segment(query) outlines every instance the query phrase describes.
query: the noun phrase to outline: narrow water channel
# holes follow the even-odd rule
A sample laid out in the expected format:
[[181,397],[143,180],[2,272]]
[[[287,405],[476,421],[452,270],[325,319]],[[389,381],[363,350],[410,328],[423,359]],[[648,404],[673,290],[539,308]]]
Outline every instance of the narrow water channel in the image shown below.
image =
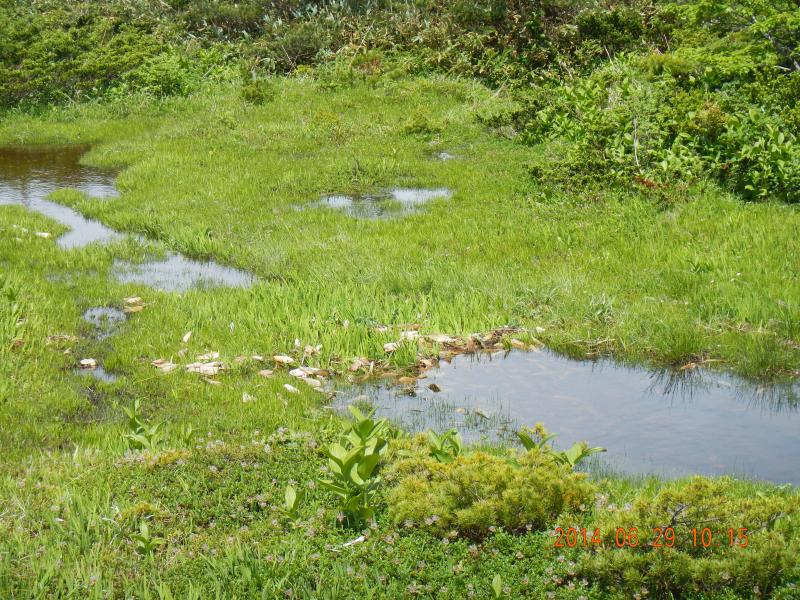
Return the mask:
[[[49,194],[60,188],[76,189],[93,198],[106,199],[118,197],[114,172],[80,164],[80,158],[88,150],[88,146],[53,146],[31,147],[0,147],[0,205],[21,205],[33,211],[38,212],[68,227],[69,231],[57,239],[58,246],[65,249],[80,248],[93,243],[104,243],[121,238],[122,234],[95,220],[88,219],[69,207],[47,200]],[[135,264],[119,261],[114,262],[114,276],[122,282],[138,282],[163,291],[181,291],[195,287],[221,286],[236,287],[251,285],[253,277],[246,272],[210,261],[198,261],[170,252],[166,257]]]

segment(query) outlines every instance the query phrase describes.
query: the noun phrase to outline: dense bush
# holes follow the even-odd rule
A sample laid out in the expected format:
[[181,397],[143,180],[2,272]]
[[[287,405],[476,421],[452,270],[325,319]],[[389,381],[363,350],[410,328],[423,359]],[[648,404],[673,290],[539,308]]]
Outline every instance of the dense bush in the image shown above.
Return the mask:
[[[667,190],[674,184],[711,176],[746,198],[800,201],[800,109],[796,100],[800,92],[800,12],[795,1],[726,0],[722,1],[623,0],[610,6],[597,0],[508,0],[392,2],[353,0],[330,3],[254,0],[232,3],[209,0],[113,0],[109,2],[6,0],[0,1],[0,106],[40,104],[108,94],[123,96],[134,90],[156,96],[190,93],[205,79],[221,76],[221,68],[243,69],[255,78],[319,67],[323,80],[339,85],[398,74],[441,72],[456,76],[476,77],[490,85],[509,88],[519,107],[494,123],[531,144],[550,144],[554,163],[536,172],[557,183],[600,180]],[[245,83],[245,96],[257,90]]]
[[483,537],[496,527],[512,531],[543,530],[563,513],[576,512],[590,503],[595,489],[582,474],[573,473],[570,468],[557,463],[553,457],[545,452],[533,450],[514,460],[481,452],[474,452],[456,457],[450,462],[440,462],[434,458],[416,456],[399,461],[394,467],[395,486],[388,494],[389,513],[398,525],[412,525],[440,532],[455,530],[472,537]]
[[[750,498],[734,491],[736,483],[729,479],[712,480],[697,477],[687,483],[669,485],[657,493],[641,492],[629,505],[616,509],[611,506],[601,508],[597,520],[590,529],[598,528],[603,540],[609,542],[590,553],[583,553],[577,577],[585,576],[606,587],[621,590],[645,590],[656,597],[672,597],[727,589],[747,597],[790,597],[797,589],[791,584],[800,580],[800,500],[796,494],[774,495],[755,494]],[[627,531],[636,526],[639,545],[618,548],[612,542],[619,527]],[[675,541],[670,544],[665,536],[657,542],[662,547],[653,547],[654,528],[673,529]],[[708,548],[703,542],[703,529],[710,531]],[[729,528],[733,529],[733,546],[730,537]]]
[[89,15],[56,7],[41,13],[20,9],[15,11],[8,7],[0,8],[0,104],[43,103],[96,94],[100,90],[108,87],[158,53],[161,44],[153,34],[152,24],[127,22],[121,17]]

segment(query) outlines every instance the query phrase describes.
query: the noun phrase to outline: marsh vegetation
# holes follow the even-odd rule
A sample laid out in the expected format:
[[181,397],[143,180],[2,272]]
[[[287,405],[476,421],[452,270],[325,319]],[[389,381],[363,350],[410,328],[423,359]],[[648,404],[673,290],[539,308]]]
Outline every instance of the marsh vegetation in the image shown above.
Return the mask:
[[[0,597],[241,598],[469,597],[596,598],[616,597],[797,598],[800,566],[796,376],[800,370],[800,283],[798,279],[798,16],[793,2],[478,2],[362,3],[0,1],[0,448]],[[559,544],[558,530],[589,533],[586,544]]]

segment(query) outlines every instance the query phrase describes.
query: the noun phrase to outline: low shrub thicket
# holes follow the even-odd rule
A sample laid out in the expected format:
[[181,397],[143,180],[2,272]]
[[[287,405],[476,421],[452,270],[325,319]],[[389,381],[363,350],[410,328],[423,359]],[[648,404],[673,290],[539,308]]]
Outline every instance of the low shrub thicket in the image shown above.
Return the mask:
[[470,537],[479,538],[498,528],[514,531],[542,530],[550,525],[563,513],[577,513],[590,504],[595,490],[583,474],[575,473],[567,466],[558,463],[551,454],[539,449],[534,449],[511,459],[478,451],[460,455],[446,463],[432,457],[412,454],[395,462],[387,478],[397,483],[388,493],[389,513],[395,524],[421,527],[436,532],[457,531]]
[[[797,597],[796,583],[800,578],[800,498],[791,493],[770,495],[755,492],[750,498],[735,490],[738,483],[726,478],[713,480],[697,477],[688,482],[667,485],[656,493],[641,491],[630,504],[620,508],[609,506],[600,508],[590,529],[599,529],[603,540],[613,540],[618,528],[627,531],[635,525],[640,537],[638,545],[618,548],[613,544],[607,544],[581,556],[578,577],[589,577],[608,588],[620,590],[646,590],[657,597],[674,597],[727,589],[747,597]],[[655,542],[661,547],[652,546],[655,528],[668,535]]]

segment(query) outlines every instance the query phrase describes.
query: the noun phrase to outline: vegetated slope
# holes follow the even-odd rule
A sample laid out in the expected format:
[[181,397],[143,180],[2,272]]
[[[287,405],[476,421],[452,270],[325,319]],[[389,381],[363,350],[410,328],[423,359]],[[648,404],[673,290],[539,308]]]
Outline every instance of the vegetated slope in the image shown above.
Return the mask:
[[609,5],[592,1],[547,0],[542,2],[489,1],[369,2],[272,2],[253,0],[234,3],[209,1],[115,0],[111,2],[5,0],[0,6],[0,105],[26,107],[85,98],[124,98],[133,91],[158,96],[190,93],[210,79],[242,78],[252,89],[262,77],[320,66],[336,71],[341,78],[375,78],[433,71],[476,78],[506,90],[518,102],[499,114],[487,115],[487,122],[529,144],[548,143],[549,160],[533,167],[533,174],[558,183],[577,178],[587,183],[597,179],[646,188],[674,199],[677,185],[702,177],[716,177],[745,198],[775,198],[790,202],[800,201],[800,112],[796,100],[800,95],[800,12],[796,1],[745,0],[672,2],[630,0]]

